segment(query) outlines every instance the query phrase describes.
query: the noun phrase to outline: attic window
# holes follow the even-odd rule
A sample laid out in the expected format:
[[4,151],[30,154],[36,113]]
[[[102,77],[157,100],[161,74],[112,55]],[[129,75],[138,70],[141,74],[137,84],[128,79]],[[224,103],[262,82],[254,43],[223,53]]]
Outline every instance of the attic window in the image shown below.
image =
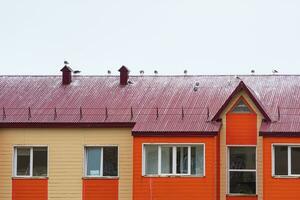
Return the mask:
[[233,113],[251,113],[251,110],[248,106],[244,101],[245,100],[241,99],[232,110]]

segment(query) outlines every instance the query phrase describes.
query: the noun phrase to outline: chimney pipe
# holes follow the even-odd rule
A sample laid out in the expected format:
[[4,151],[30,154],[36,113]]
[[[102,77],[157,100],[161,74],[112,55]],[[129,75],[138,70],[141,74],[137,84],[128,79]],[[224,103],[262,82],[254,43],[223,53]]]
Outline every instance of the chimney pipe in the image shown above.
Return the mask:
[[72,81],[72,71],[73,71],[69,66],[65,65],[60,71],[62,72],[62,84],[65,85],[69,85]]
[[129,77],[129,73],[130,71],[124,66],[123,66],[118,70],[120,73],[120,85],[124,85],[123,86],[127,85]]

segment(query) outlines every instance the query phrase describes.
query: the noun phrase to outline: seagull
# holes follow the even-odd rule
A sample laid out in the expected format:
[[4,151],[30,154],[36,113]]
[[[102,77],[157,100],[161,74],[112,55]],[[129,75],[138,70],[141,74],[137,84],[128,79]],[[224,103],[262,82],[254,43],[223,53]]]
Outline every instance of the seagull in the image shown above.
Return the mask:
[[80,70],[76,70],[72,73],[77,74],[81,73],[81,71]]
[[277,70],[273,70],[272,73],[274,74],[279,72]]
[[65,60],[64,63],[66,65],[70,64],[69,63],[69,62]]

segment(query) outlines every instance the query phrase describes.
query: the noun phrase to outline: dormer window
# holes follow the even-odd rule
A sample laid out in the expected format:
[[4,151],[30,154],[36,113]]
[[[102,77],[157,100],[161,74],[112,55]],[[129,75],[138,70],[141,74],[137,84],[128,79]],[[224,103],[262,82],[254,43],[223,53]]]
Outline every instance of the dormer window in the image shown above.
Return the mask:
[[233,109],[232,108],[232,113],[251,113],[252,111],[249,107],[245,102],[243,99],[240,99]]

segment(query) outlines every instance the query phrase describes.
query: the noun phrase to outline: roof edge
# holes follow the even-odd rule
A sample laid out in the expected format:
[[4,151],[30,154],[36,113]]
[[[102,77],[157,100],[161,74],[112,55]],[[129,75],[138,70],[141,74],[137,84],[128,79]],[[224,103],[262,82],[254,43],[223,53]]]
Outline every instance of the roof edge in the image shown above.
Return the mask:
[[112,128],[110,127],[118,128],[133,128],[135,124],[134,122],[110,122],[104,123],[100,122],[75,122],[77,123],[71,122],[64,122],[58,123],[60,122],[50,123],[52,122],[48,123],[41,122],[37,123],[23,122],[13,122],[9,123],[0,123],[0,128]]
[[268,115],[259,101],[247,86],[242,80],[241,80],[238,85],[234,90],[229,96],[224,103],[217,112],[212,119],[212,121],[216,121],[219,117],[221,114],[229,104],[233,97],[237,94],[243,90],[248,94],[250,98],[254,103],[256,107],[257,107],[264,117],[266,121],[270,122],[272,121],[269,115]]

